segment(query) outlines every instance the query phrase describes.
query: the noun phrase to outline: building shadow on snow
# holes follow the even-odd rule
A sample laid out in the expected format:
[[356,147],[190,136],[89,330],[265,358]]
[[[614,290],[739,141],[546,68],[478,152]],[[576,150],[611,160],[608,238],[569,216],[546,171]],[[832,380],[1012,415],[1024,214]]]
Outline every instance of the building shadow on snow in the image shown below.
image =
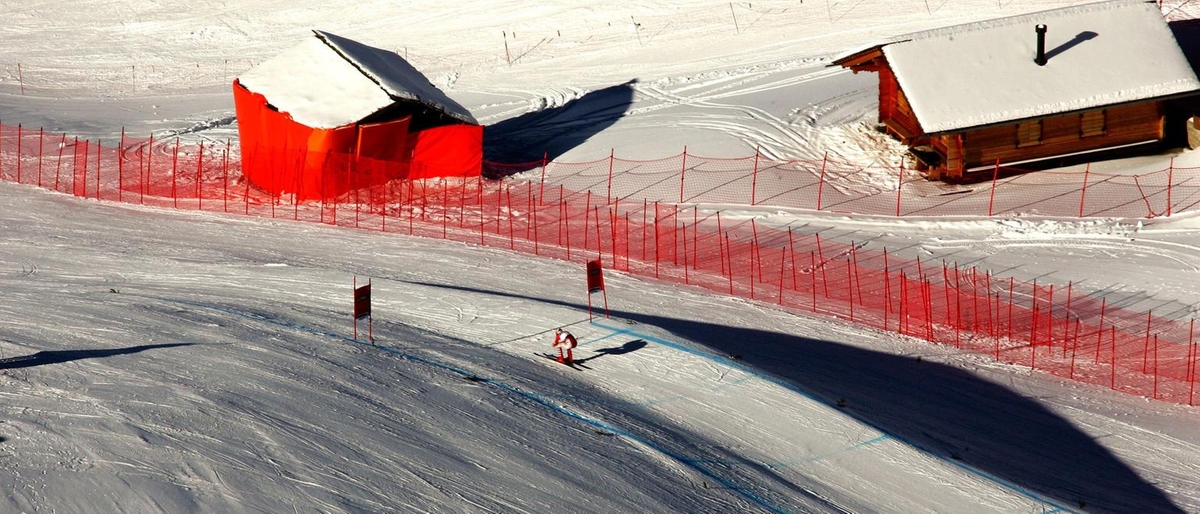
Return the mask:
[[[706,346],[719,359],[736,355],[738,364],[785,381],[809,396],[887,434],[951,462],[962,463],[1020,492],[1031,491],[1087,512],[1127,512],[1184,513],[1164,493],[1067,420],[1019,392],[953,366],[832,342],[750,328],[733,327],[693,320],[613,310],[613,316],[666,329],[680,337]],[[411,282],[417,284],[544,302],[584,310],[585,305],[460,286]]]
[[194,343],[164,343],[166,344],[144,345],[113,349],[86,350],[41,351],[34,354],[0,359],[0,369],[15,369],[62,363],[78,360],[100,358],[137,353],[148,350],[192,345]]
[[583,143],[596,134],[611,126],[626,113],[633,101],[635,80],[590,92],[560,106],[547,108],[525,114],[484,127],[483,147],[485,160],[503,163],[541,163],[544,157],[553,160]]
[[1188,19],[1168,22],[1168,26],[1180,48],[1194,71],[1200,74],[1200,19]]

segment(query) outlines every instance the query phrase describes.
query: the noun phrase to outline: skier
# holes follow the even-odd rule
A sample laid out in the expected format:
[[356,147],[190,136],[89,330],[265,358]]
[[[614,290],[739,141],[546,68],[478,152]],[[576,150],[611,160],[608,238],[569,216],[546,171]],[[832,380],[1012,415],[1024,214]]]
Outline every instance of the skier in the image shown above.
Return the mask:
[[[561,363],[573,364],[572,349],[577,346],[577,340],[573,335],[559,327],[554,329],[555,337],[552,346],[558,349],[558,356],[557,361]],[[566,350],[565,358],[562,350]]]

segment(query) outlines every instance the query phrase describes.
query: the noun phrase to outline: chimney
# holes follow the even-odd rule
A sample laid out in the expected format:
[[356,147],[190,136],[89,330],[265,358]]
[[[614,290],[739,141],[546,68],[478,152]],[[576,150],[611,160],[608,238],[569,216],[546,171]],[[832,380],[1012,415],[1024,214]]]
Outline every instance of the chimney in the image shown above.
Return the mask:
[[1045,54],[1045,35],[1048,27],[1044,24],[1038,24],[1035,29],[1037,34],[1037,53],[1034,62],[1040,66],[1044,66],[1047,62]]

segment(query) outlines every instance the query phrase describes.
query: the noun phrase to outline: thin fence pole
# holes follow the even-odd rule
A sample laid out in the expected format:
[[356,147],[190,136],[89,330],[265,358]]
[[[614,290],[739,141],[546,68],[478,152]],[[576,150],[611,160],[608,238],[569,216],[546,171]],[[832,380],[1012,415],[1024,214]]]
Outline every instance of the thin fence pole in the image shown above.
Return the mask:
[[1075,320],[1075,327],[1074,336],[1072,339],[1072,345],[1070,365],[1069,376],[1070,380],[1074,380],[1074,372],[1077,349],[1078,349],[1078,337],[1081,321],[1078,317]]
[[90,147],[90,141],[84,140],[81,147],[78,143],[78,139],[76,136],[76,148],[74,154],[72,186],[73,194],[78,197],[87,198],[87,190],[88,184],[87,179],[89,151]]
[[752,184],[750,205],[756,205],[756,188],[759,163],[760,150],[758,146],[756,146],[755,151],[754,162],[752,176]]
[[950,318],[951,309],[949,308],[950,290],[950,285],[948,265],[946,261],[942,258],[943,295],[946,307],[944,314],[944,324],[948,326],[952,325]]
[[684,195],[685,177],[687,165],[687,148],[688,147],[684,146],[682,157],[683,165],[682,163],[680,178],[680,197],[679,201],[681,204],[684,200]]
[[[847,292],[849,296],[849,311],[850,321],[853,322],[854,320],[854,287],[847,287]],[[851,261],[848,257],[846,260],[847,277],[849,281],[852,274],[852,266]]]
[[812,313],[817,313],[817,298],[816,293],[817,289],[816,284],[816,253],[810,250],[810,265],[811,297]]
[[1073,281],[1068,281],[1068,291],[1065,309],[1063,327],[1063,354],[1064,358],[1068,349],[1068,333],[1070,326],[1070,317],[1073,292]]
[[[647,241],[648,217],[649,203],[647,198],[643,198],[643,208],[642,230],[641,245],[642,249],[641,260],[646,263],[647,260],[647,248],[648,244]],[[718,221],[719,219],[719,211],[718,213]]]
[[794,245],[794,240],[792,227],[789,225],[788,230],[789,244],[787,248],[790,252],[791,258],[792,282],[792,287],[793,291],[798,291],[797,279],[796,275],[797,271],[795,254],[796,252]]
[[610,154],[608,174],[607,185],[606,199],[606,203],[611,203],[612,185],[613,170],[614,166],[615,156],[615,149],[610,147]]
[[822,196],[825,179],[826,168],[828,160],[828,152],[825,152],[823,158],[819,176],[816,210],[820,211],[822,207]]
[[1038,317],[1039,313],[1037,301],[1037,292],[1038,288],[1036,278],[1033,283],[1031,299],[1032,313],[1032,319],[1030,335],[1029,337],[1031,350],[1031,368],[1034,368],[1036,354]]
[[1111,349],[1110,358],[1110,389],[1115,390],[1116,360],[1116,340],[1115,335],[1116,327],[1114,325],[1110,327],[1111,341],[1110,345]]
[[203,189],[202,191],[203,180],[202,173],[203,167],[204,145],[204,141],[201,141],[197,157],[196,183],[195,188],[197,200],[197,210],[203,211],[202,203]]
[[[514,224],[514,218],[512,206],[511,189],[506,187],[504,190],[507,203],[508,203],[508,209],[507,213],[509,233],[510,249],[511,250],[515,249],[515,240],[513,222]],[[444,221],[446,218],[445,214],[443,214]],[[445,230],[445,220],[443,224]],[[447,238],[444,234],[443,239]]]
[[683,240],[683,267],[685,282],[686,285],[690,285],[690,276],[688,264],[688,252],[687,229],[686,223],[682,224]]
[[[971,317],[972,325],[971,329],[974,334],[979,334],[981,331],[979,325],[980,319],[979,315],[980,311],[978,303],[978,278],[977,267],[972,267],[969,279],[970,283],[971,309],[972,316]],[[919,256],[918,258],[918,267],[919,265]]]
[[658,213],[659,215],[658,201],[656,200],[654,204],[655,214],[653,236],[655,248],[654,257],[654,270],[655,278],[659,278],[660,264],[660,250],[661,248],[660,243],[659,218]]
[[994,168],[992,186],[990,193],[988,212],[989,217],[993,216],[994,210],[994,200],[998,177],[999,165],[999,159],[996,159]]
[[529,217],[529,222],[532,227],[534,250],[535,255],[540,256],[540,241],[538,231],[538,211],[541,207],[541,199],[539,196],[538,202],[534,204],[533,209]]
[[1168,179],[1166,199],[1166,216],[1171,216],[1172,212],[1172,195],[1173,173],[1173,167],[1174,157],[1171,157],[1168,170]]
[[1194,396],[1197,371],[1197,357],[1200,357],[1200,349],[1195,344],[1193,338],[1195,323],[1195,319],[1192,319],[1189,328],[1189,346],[1192,350],[1192,358],[1190,359],[1191,371],[1191,381],[1189,393],[1189,405],[1194,405]]
[[[544,201],[544,194],[545,180],[548,161],[548,152],[544,152],[542,163],[541,177],[539,185],[538,201],[538,205],[542,205]],[[461,225],[461,215],[460,217],[460,227]],[[465,179],[464,181],[464,187],[465,185]]]
[[884,273],[884,293],[885,297],[883,330],[888,330],[889,322],[889,316],[892,309],[892,300],[890,274],[888,252],[886,246],[883,249]]
[[[602,260],[603,254],[600,220],[599,217],[599,207],[597,204],[593,209],[596,236],[597,252],[597,260]],[[685,271],[686,269],[686,249],[685,251]],[[686,238],[685,240],[685,249],[686,247]]]
[[[999,362],[1000,359],[1000,337],[998,336],[999,330],[998,326],[996,330],[997,335],[993,335],[994,347],[994,359]],[[998,319],[1000,309],[1001,295],[1000,291],[995,293],[991,294],[992,298],[991,301],[994,305],[994,308]]]
[[1015,281],[1015,277],[1010,277],[1007,316],[1008,314],[1007,338],[1011,341],[1013,338],[1013,314],[1014,300],[1013,296],[1014,292]]
[[56,165],[55,183],[54,190],[59,192],[60,177],[62,162],[63,151],[64,151],[66,144],[65,140],[66,136],[65,131],[62,135],[60,142],[58,156],[58,161]]
[[1102,298],[1102,305],[1101,309],[1100,320],[1097,331],[1097,346],[1095,358],[1095,362],[1100,362],[1100,348],[1102,345],[1102,337],[1106,306],[1106,298]]
[[[462,186],[460,190],[459,215],[459,228],[465,228],[465,220],[466,216],[465,211],[465,204],[467,193],[467,179],[462,179]],[[543,181],[540,187],[544,189],[544,176],[545,170],[543,167]],[[543,161],[545,163],[545,156]],[[560,202],[561,204],[561,197]],[[561,233],[560,238],[561,240]]]
[[899,166],[898,183],[897,187],[896,210],[896,217],[901,217],[901,196],[903,181],[904,167],[902,161]]
[[1090,161],[1085,168],[1083,184],[1081,190],[1080,200],[1078,217],[1080,218],[1084,217],[1084,206],[1086,195],[1086,190],[1088,182],[1090,171]]
[[[724,233],[722,225],[721,215],[721,211],[718,210],[716,214],[719,242],[720,245],[720,238]],[[722,247],[721,270],[722,275],[725,275],[727,271],[723,255],[724,255],[723,249]],[[732,269],[728,270],[729,274],[732,274]]]
[[671,234],[673,265],[679,265],[679,227],[680,223],[679,218],[679,205],[675,204],[673,207]]
[[990,281],[991,277],[990,270],[985,271],[984,281],[985,279],[984,290],[987,294],[988,316],[988,336],[997,340],[997,324],[996,319],[999,314],[998,305],[995,305],[991,300],[993,294]]
[[1142,373],[1145,374],[1148,372],[1148,357],[1150,340],[1150,336],[1152,317],[1152,310],[1147,313],[1147,318],[1143,357],[1143,366]]
[[901,334],[907,335],[907,317],[909,314],[907,307],[907,278],[904,271],[900,269],[899,274],[900,296],[901,296],[898,317],[898,328]]
[[87,184],[88,162],[90,144],[90,140],[85,140],[82,152],[84,158],[82,165],[82,193],[81,197],[87,199]]
[[101,200],[101,156],[103,147],[102,142],[98,137],[96,148],[96,199]]
[[1159,380],[1158,359],[1158,334],[1155,334],[1153,338],[1153,351],[1154,355],[1153,380],[1152,399],[1157,399],[1158,384]]
[[956,328],[955,339],[955,344],[956,348],[961,348],[961,333],[964,327],[962,316],[963,309],[962,306],[962,295],[963,289],[961,283],[961,278],[960,269],[956,261],[954,264],[954,281],[955,303],[955,320],[954,324]]
[[692,261],[693,269],[699,269],[696,267],[698,260],[698,235],[699,231],[694,228],[699,225],[698,212],[699,208],[694,206],[692,210],[693,214],[693,243],[692,248],[693,256]]
[[734,289],[734,284],[732,262],[732,248],[729,239],[728,234],[723,234],[726,249],[725,254],[728,261],[729,272],[728,275],[729,295],[733,295]]
[[[756,254],[758,254],[759,244],[755,220],[751,218],[751,223],[753,231],[753,238],[750,250],[750,269],[748,275],[750,290],[751,301],[755,299],[756,263]],[[759,280],[761,280],[761,256],[758,256],[759,260],[758,263]]]
[[582,249],[586,252],[590,247],[590,220],[591,206],[590,202],[592,193],[589,189],[586,193],[586,196],[584,214],[584,219],[585,223],[584,228],[584,239]]
[[861,288],[861,283],[858,272],[859,268],[857,260],[857,251],[858,247],[852,241],[850,254],[853,262],[853,267],[854,273],[853,275],[854,287],[858,296],[860,305],[865,306],[863,299],[864,297]]

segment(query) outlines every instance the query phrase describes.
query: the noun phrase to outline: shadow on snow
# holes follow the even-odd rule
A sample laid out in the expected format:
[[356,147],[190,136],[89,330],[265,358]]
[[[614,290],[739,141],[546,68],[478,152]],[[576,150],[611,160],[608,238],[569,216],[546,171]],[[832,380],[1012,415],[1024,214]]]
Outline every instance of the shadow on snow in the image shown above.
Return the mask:
[[554,160],[612,125],[624,115],[633,101],[635,79],[625,83],[590,92],[565,104],[528,113],[486,126],[484,130],[483,146],[485,159],[495,162],[516,163],[541,163],[544,157]]
[[643,348],[648,344],[643,340],[637,339],[632,341],[627,342],[621,346],[617,347],[602,348],[591,350],[594,354],[584,359],[575,359],[575,363],[584,363],[604,356],[628,354]]
[[[839,406],[844,413],[883,432],[906,441],[927,452],[968,465],[994,478],[1092,512],[1133,512],[1184,513],[1169,498],[1086,433],[1036,401],[1009,388],[952,366],[838,343],[750,328],[731,327],[701,321],[613,310],[613,316],[666,329],[684,339],[706,346],[720,358],[734,354],[741,364],[783,380],[828,406]],[[410,283],[537,301],[584,310],[584,305],[474,288],[419,282]]]
[[192,345],[194,343],[165,343],[167,344],[143,345],[114,349],[88,350],[41,351],[34,354],[0,359],[0,369],[15,369],[62,363],[78,360],[100,358],[137,353],[145,350],[167,348]]

